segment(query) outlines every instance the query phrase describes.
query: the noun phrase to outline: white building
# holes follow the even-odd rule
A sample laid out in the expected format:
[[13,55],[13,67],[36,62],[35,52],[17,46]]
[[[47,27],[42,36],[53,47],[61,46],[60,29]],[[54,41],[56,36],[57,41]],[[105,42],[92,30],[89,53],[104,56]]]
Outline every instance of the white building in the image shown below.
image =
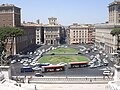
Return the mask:
[[112,29],[113,30],[115,28],[120,28],[120,0],[115,0],[114,2],[110,3],[108,7],[109,9],[109,21],[108,23],[100,24],[96,24],[95,26],[96,30],[95,37],[95,41],[97,45],[98,46],[102,48],[108,53],[112,53],[116,52],[117,48],[117,38],[112,36],[110,33]]

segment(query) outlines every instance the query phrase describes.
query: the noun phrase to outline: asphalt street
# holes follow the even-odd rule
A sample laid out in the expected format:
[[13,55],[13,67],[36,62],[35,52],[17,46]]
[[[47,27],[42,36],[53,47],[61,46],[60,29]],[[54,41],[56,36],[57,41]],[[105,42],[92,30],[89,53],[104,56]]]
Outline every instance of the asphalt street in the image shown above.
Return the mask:
[[[109,59],[109,57],[107,58],[109,62],[108,66],[105,66],[93,68],[88,67],[78,68],[68,69],[64,71],[59,72],[55,72],[41,73],[45,76],[54,77],[86,77],[84,76],[89,77],[95,76],[95,77],[99,76],[103,76],[103,71],[107,68],[105,67],[109,68],[113,67],[113,65],[111,61]],[[12,74],[14,76],[34,76],[35,74],[35,72],[29,73],[30,72],[22,73],[21,74],[20,68],[24,66],[18,62],[14,64],[11,64]],[[83,54],[84,55],[88,57],[92,56],[90,55],[94,55],[98,54],[98,50],[97,52],[91,52],[87,54],[84,53],[86,52],[82,52]],[[68,47],[74,48],[79,50],[83,47],[79,45],[72,45]],[[50,47],[51,46],[43,46],[39,48],[39,50],[46,49]],[[105,56],[101,55],[101,59],[105,58],[103,57]],[[84,46],[87,48],[89,48],[89,46]]]

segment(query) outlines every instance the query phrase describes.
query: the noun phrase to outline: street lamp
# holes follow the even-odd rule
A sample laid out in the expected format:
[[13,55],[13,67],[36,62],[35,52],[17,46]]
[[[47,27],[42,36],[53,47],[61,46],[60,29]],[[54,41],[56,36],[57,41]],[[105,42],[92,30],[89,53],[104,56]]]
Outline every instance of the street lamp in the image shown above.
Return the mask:
[[68,66],[68,65],[69,64],[65,65],[65,72],[66,78],[68,78],[67,74]]

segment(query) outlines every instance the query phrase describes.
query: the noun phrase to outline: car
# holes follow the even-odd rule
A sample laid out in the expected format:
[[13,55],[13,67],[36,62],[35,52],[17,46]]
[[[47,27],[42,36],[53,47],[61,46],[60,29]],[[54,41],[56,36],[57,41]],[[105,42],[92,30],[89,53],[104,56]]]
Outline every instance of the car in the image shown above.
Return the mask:
[[32,68],[34,71],[41,71],[42,68],[41,68],[37,66],[36,66]]
[[99,51],[100,54],[102,54],[102,51]]
[[92,65],[91,63],[90,68],[97,68],[97,65],[93,64]]
[[114,58],[110,58],[110,61],[113,62],[114,60]]
[[98,63],[97,67],[100,67],[104,65],[100,63]]
[[53,53],[51,53],[51,55],[56,55]]
[[12,64],[16,63],[16,60],[12,60],[11,63]]
[[39,77],[43,77],[45,76],[40,73],[36,73],[35,76]]
[[104,57],[106,54],[107,53],[103,53]]
[[88,54],[88,51],[84,52],[87,54]]
[[91,61],[87,64],[90,66],[95,63],[92,61]]
[[94,48],[94,51],[97,51],[97,48]]
[[104,56],[107,58],[108,58],[108,55]]
[[91,54],[90,59],[93,59],[94,57],[94,55],[92,55]]
[[104,72],[103,70],[103,75],[107,76],[111,75],[111,71],[109,70],[105,70]]
[[29,64],[26,62],[23,63],[24,66],[28,66]]
[[78,54],[83,54],[80,52],[78,52]]

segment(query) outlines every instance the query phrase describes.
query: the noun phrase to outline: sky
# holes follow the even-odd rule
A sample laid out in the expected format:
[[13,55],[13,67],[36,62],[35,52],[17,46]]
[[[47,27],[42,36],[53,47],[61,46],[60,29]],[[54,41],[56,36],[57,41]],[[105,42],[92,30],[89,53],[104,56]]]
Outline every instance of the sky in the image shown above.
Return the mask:
[[43,23],[48,23],[48,18],[51,17],[56,17],[58,19],[57,22],[58,23],[64,25],[70,25],[74,23],[86,24],[90,24],[103,23],[107,21],[108,21],[108,7],[107,7],[109,3],[113,2],[115,0],[0,0],[0,4],[13,4],[21,8],[21,23],[22,21],[31,22],[36,22],[37,19],[40,19],[40,22]]

